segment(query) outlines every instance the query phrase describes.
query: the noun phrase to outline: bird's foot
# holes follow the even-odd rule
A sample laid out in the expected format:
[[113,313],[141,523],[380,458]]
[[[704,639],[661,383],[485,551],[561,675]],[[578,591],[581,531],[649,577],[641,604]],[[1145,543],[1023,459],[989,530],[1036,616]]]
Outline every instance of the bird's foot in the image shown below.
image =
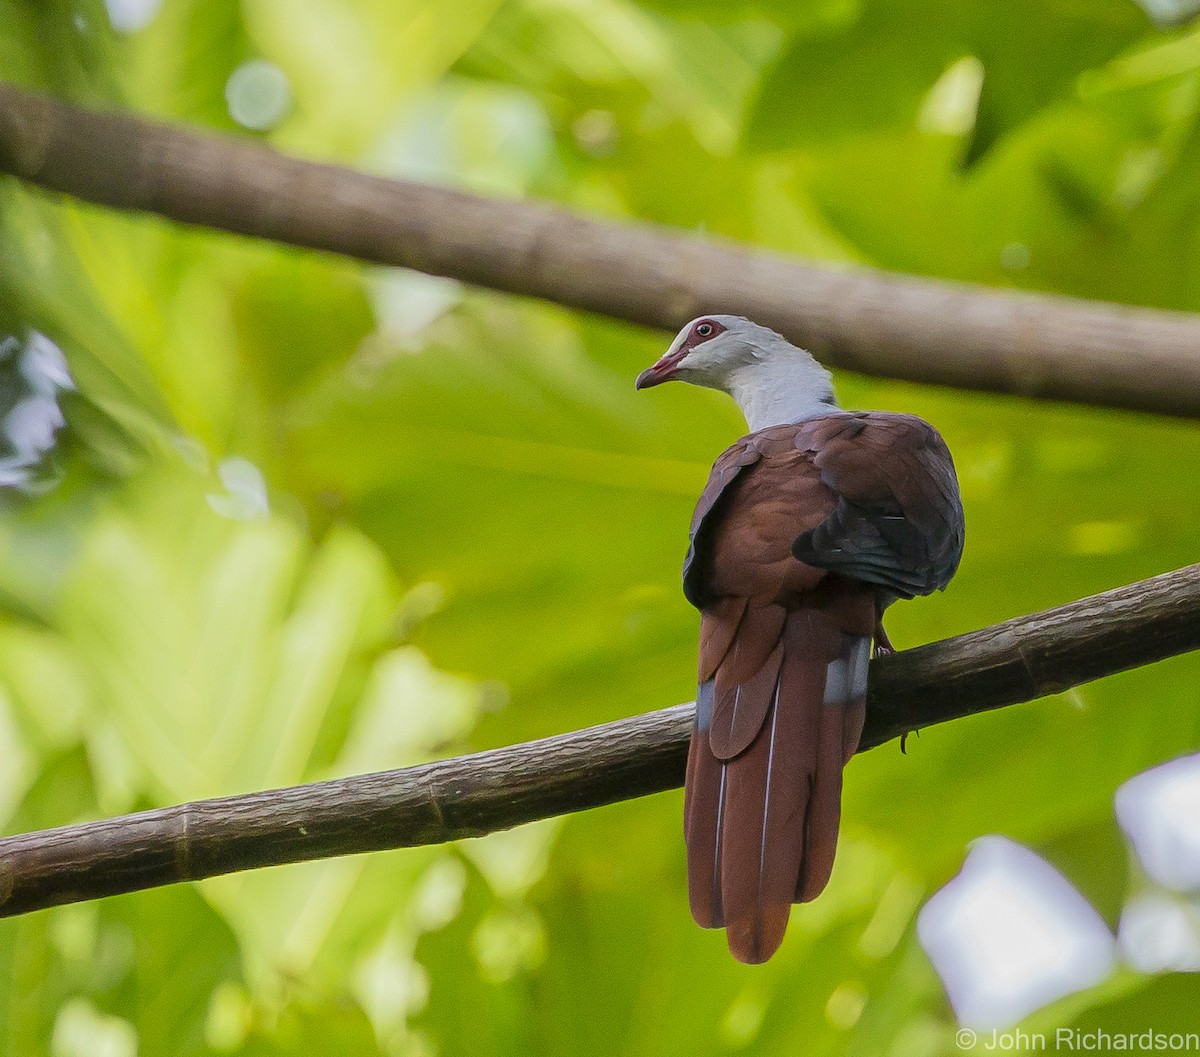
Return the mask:
[[889,656],[897,652],[895,648],[892,644],[880,619],[876,624],[874,635],[874,656],[879,657]]

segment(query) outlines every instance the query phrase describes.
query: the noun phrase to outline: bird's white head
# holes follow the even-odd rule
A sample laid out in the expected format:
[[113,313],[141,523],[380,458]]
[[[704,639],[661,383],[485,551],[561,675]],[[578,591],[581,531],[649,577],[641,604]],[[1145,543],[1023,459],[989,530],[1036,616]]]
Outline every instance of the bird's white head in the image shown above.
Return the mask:
[[637,376],[636,389],[642,389],[675,379],[729,393],[741,407],[751,430],[826,415],[837,408],[829,373],[806,351],[791,344],[782,335],[742,317],[729,315],[701,315],[683,327],[661,359]]

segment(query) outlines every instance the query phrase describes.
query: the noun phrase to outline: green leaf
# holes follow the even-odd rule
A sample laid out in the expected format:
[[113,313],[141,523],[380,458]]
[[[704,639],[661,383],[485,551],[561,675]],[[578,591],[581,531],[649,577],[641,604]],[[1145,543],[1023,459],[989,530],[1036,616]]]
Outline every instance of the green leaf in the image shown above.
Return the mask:
[[859,7],[844,5],[830,7],[822,24],[798,33],[763,80],[747,121],[745,137],[748,150],[803,148],[914,124],[921,103],[945,67],[964,54],[957,33],[949,32],[940,5],[929,3],[924,19],[915,17],[909,6],[885,0],[874,0]]
[[[1076,79],[1082,72],[1099,67],[1147,34],[1151,23],[1143,10],[1131,0],[1110,0],[1081,6],[1069,0],[1031,0],[1009,7],[1004,25],[985,8],[978,11],[965,32],[974,54],[982,60],[985,70],[977,118],[964,159],[966,166],[977,163],[999,140],[1053,102],[1071,94]],[[1019,35],[1010,29],[1015,24],[1022,26]]]

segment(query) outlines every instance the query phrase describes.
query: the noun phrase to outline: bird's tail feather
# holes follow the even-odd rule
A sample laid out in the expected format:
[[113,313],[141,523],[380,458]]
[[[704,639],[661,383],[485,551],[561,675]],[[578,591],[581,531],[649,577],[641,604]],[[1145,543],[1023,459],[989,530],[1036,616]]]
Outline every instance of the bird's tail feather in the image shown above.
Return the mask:
[[[777,631],[770,630],[774,617],[756,618],[752,610],[746,611],[728,654],[709,681],[701,685],[686,777],[685,820],[691,911],[699,925],[727,928],[730,949],[739,960],[756,963],[768,959],[782,940],[792,902],[812,899],[825,887],[833,864],[839,822],[842,768],[857,746],[865,710],[866,674],[870,637],[843,633],[825,610],[804,607],[788,612]],[[756,672],[740,671],[735,685],[721,675],[745,631],[756,628],[776,637],[773,642],[751,644],[750,650],[765,660]],[[745,722],[721,722],[735,699],[738,717],[755,716],[756,728],[745,738]]]
[[708,747],[708,734],[711,726],[715,680],[711,678],[698,687],[696,721],[689,749],[685,780],[684,831],[688,857],[689,899],[692,916],[704,928],[717,928],[723,925],[720,879],[720,835],[726,790],[726,763],[715,756]]

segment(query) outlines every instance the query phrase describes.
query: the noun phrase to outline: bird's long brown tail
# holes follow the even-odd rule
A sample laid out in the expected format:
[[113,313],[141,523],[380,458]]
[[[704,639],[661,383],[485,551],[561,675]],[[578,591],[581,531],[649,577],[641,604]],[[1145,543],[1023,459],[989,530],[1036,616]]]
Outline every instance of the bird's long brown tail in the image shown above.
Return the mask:
[[782,941],[792,902],[814,899],[824,888],[832,870],[838,835],[843,767],[857,747],[864,719],[870,636],[840,630],[847,624],[823,608],[802,607],[789,611],[778,605],[757,606],[743,602],[703,614],[702,643],[709,644],[707,666],[702,645],[701,683],[697,698],[697,719],[690,746],[685,787],[685,828],[691,912],[703,927],[725,927],[730,950],[741,962],[758,963],[770,957]]

